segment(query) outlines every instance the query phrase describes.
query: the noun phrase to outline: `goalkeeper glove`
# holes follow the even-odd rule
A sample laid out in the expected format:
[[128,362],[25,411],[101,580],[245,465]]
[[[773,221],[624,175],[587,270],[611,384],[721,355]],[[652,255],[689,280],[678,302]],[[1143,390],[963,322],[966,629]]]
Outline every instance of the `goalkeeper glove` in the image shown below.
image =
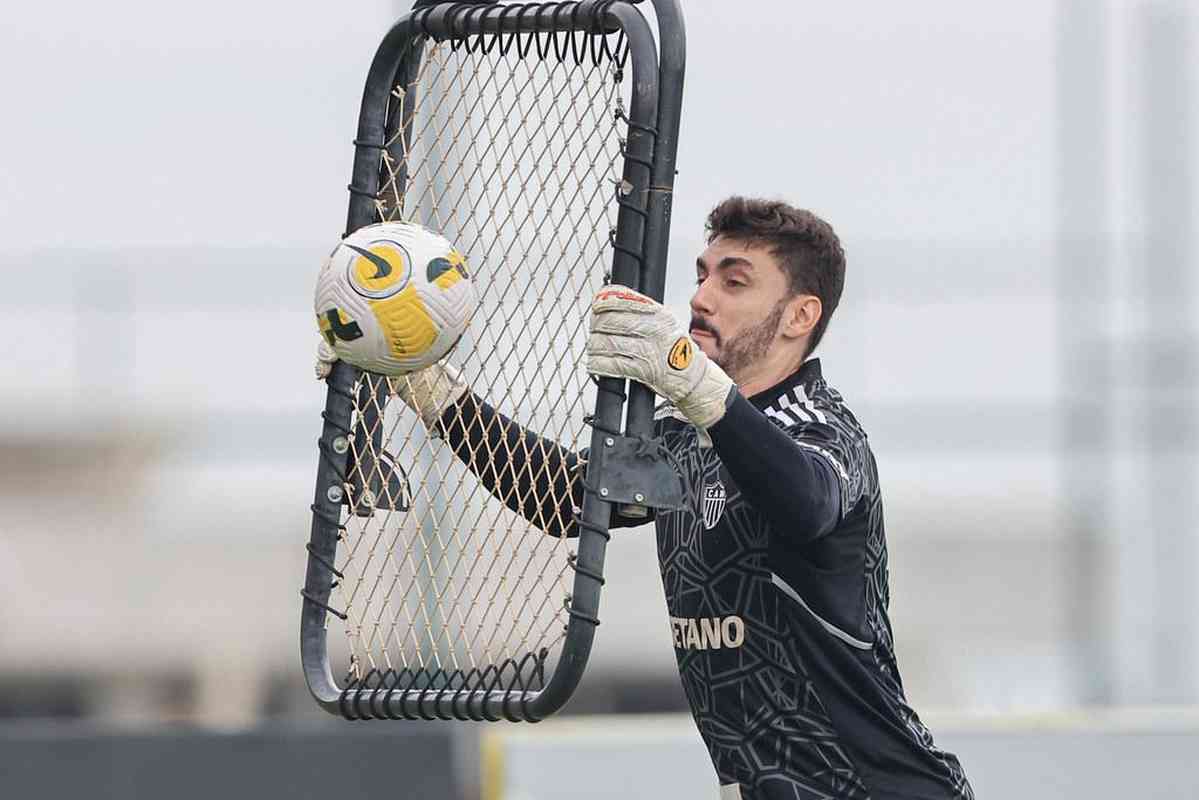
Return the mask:
[[318,380],[324,380],[329,376],[338,357],[331,346],[323,339],[319,343],[317,350],[317,359],[315,365],[315,375]]
[[613,285],[604,288],[594,297],[587,351],[587,370],[594,375],[632,380],[643,384],[673,404],[696,426],[707,429],[723,418],[736,387],[732,379],[699,348],[661,304],[646,296],[622,286]]
[[[419,416],[427,429],[434,433],[438,432],[437,423],[447,408],[457,402],[468,392],[469,388],[455,368],[443,361],[409,374],[390,378],[390,385],[403,402]],[[331,347],[323,340],[318,345],[315,373],[318,379],[328,378],[338,357]]]

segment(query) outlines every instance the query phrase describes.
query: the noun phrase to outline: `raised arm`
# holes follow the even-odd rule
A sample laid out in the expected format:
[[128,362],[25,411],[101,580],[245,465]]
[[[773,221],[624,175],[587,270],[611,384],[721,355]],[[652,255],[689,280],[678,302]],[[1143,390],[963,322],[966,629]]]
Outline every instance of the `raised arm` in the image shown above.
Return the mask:
[[[575,509],[581,507],[583,489],[578,471],[585,466],[585,457],[528,430],[502,414],[472,392],[456,370],[443,362],[407,376],[394,379],[393,384],[400,399],[419,416],[428,430],[446,442],[454,453],[478,478],[491,494],[535,526],[553,536],[577,537],[579,531],[573,521]],[[326,378],[337,355],[322,342],[318,350],[317,378]],[[642,520],[626,520],[613,514],[612,527],[640,524]]]
[[708,429],[714,446],[739,489],[780,534],[814,539],[829,533],[840,520],[842,509],[841,485],[830,463],[816,451],[804,446],[771,421],[739,393],[731,398],[725,415]]
[[578,454],[524,428],[520,424],[498,412],[483,399],[473,393],[454,367],[443,362],[392,381],[399,398],[417,414],[430,432],[447,443],[456,457],[470,469],[493,496],[538,528],[553,536],[578,536],[573,521],[574,509],[581,505],[582,485],[574,476],[583,463]]
[[509,508],[549,535],[573,537],[579,534],[573,521],[574,509],[582,505],[582,486],[576,475],[582,463],[579,455],[525,429],[509,418],[501,414],[479,397],[468,391],[444,410],[438,419],[436,429],[457,456],[492,494]]
[[627,288],[614,285],[600,292],[593,303],[592,325],[588,345],[588,370],[594,374],[640,381],[675,405],[694,425],[708,431],[725,467],[753,504],[780,532],[799,531],[803,537],[816,537],[828,532],[839,520],[842,507],[840,485],[830,467],[817,453],[791,438],[741,396],[732,379],[700,350],[660,303]]

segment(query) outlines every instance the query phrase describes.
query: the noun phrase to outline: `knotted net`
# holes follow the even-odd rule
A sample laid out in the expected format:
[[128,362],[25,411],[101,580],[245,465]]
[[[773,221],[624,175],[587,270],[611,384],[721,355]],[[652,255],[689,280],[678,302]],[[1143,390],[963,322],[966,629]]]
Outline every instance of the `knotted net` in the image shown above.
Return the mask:
[[[449,358],[478,396],[523,426],[575,453],[586,445],[584,418],[595,403],[595,391],[582,362],[590,297],[607,281],[621,182],[628,96],[623,36],[579,33],[507,34],[455,41],[423,41],[419,64],[402,73],[389,98],[387,140],[380,152],[378,219],[415,221],[444,234],[465,256],[481,302],[464,337]],[[330,605],[343,612],[344,639],[329,642],[333,666],[353,689],[540,689],[557,656],[565,628],[574,557],[566,519],[541,520],[540,528],[511,511],[396,397],[397,379],[364,374],[356,387],[345,505]],[[507,459],[484,444],[473,453],[478,464]],[[570,508],[560,497],[536,498],[539,505]],[[581,470],[558,482],[558,492],[581,479]]]

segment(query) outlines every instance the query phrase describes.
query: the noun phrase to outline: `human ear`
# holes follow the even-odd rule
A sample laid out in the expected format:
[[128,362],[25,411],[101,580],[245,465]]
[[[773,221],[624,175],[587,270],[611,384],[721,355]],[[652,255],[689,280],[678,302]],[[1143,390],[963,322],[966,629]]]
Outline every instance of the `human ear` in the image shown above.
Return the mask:
[[788,301],[781,333],[784,338],[800,338],[810,333],[820,320],[822,313],[822,304],[819,298],[813,295],[800,294]]

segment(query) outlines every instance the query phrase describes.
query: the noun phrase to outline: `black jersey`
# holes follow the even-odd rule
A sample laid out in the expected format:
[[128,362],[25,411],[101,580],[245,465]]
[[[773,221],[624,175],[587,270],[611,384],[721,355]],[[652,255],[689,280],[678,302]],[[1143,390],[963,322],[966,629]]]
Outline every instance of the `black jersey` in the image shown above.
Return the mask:
[[[688,499],[684,510],[658,513],[654,524],[673,641],[684,689],[722,787],[722,798],[761,800],[973,798],[972,791],[955,756],[936,748],[929,732],[906,701],[896,663],[888,614],[887,555],[879,481],[865,432],[811,360],[784,382],[748,400],[734,393],[725,416],[705,433],[664,406],[656,416],[656,430],[679,464]],[[568,479],[583,464],[580,456],[521,427],[471,393],[445,411],[438,428],[455,453],[503,503],[552,535],[574,535],[571,508],[582,503],[581,487]]]
[[658,551],[674,646],[685,692],[722,786],[722,798],[769,800],[821,798],[972,798],[972,792],[956,757],[936,748],[929,732],[906,701],[895,658],[888,614],[887,555],[878,476],[865,434],[838,394],[823,381],[818,360],[809,361],[789,379],[748,401],[737,397],[726,416],[705,434],[666,407],[658,411],[657,431],[679,463],[690,503],[681,511],[659,513],[656,520]]

